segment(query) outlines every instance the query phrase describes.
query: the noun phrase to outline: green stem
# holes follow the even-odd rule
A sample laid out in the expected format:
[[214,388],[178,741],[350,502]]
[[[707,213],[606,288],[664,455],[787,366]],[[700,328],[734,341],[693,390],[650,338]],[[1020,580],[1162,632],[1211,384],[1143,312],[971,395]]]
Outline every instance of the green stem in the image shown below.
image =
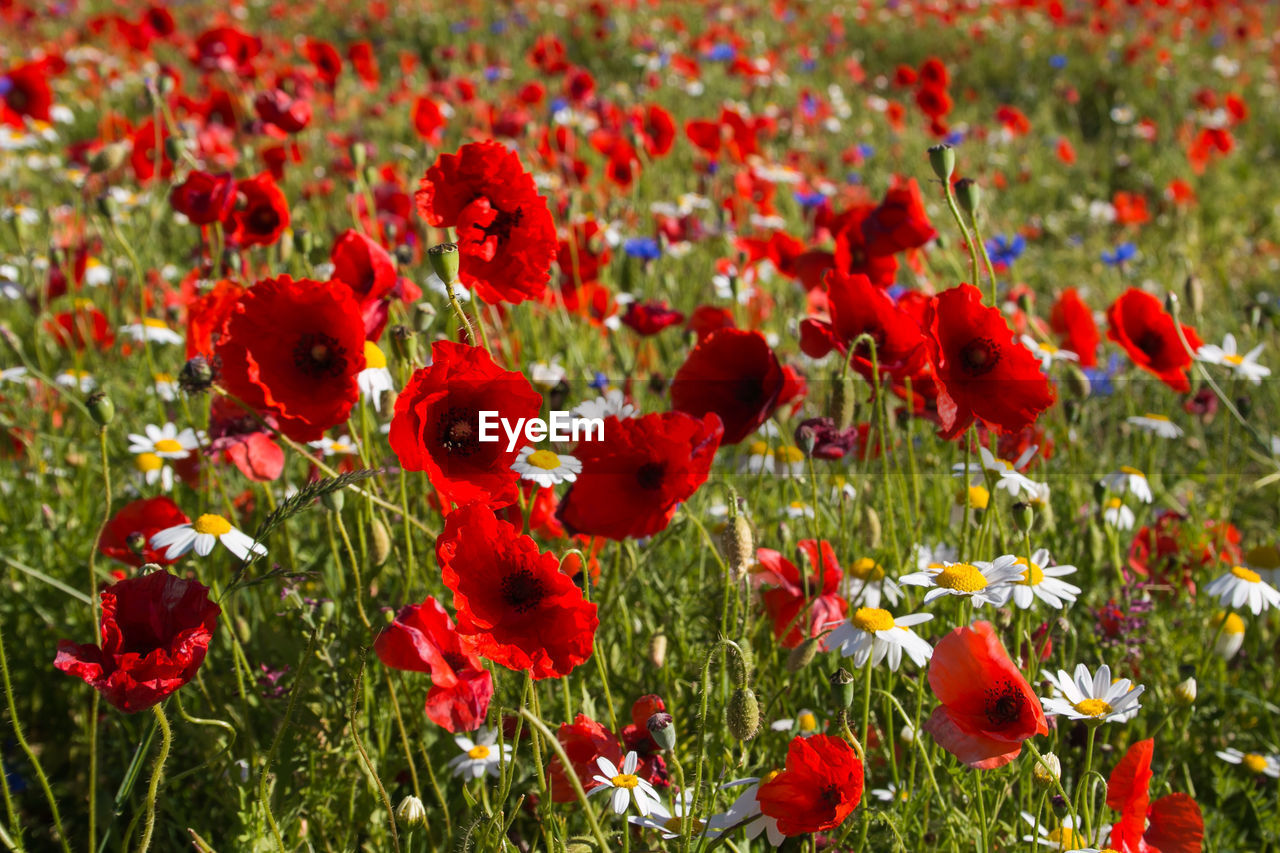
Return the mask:
[[161,741],[159,749],[152,766],[152,773],[146,797],[145,818],[143,834],[138,847],[138,853],[145,853],[149,848],[153,834],[158,791],[163,778],[164,767],[170,752],[172,741],[172,730],[163,711],[161,703],[152,707],[156,723],[161,733]]

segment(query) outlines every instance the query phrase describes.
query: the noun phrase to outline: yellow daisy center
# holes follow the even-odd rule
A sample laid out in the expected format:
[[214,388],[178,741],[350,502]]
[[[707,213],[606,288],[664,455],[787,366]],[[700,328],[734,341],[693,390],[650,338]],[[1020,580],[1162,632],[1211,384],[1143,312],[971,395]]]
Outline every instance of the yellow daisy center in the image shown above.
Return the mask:
[[1025,567],[1019,582],[1020,584],[1030,586],[1036,586],[1043,582],[1045,576],[1042,567],[1035,563],[1029,561],[1024,558],[1018,558],[1017,563]]
[[1060,351],[1057,346],[1053,344],[1045,342],[1040,342],[1039,345],[1042,351],[1049,354],[1055,354]]
[[1237,366],[1243,363],[1244,357],[1238,354],[1223,354],[1223,361],[1229,364]]
[[158,383],[171,383],[174,377],[170,374],[161,372],[153,374],[153,379]]
[[1071,849],[1077,846],[1075,843],[1075,835],[1070,827],[1063,826],[1048,833],[1047,840],[1056,843],[1063,849]]
[[818,725],[816,716],[811,712],[807,711],[801,713],[797,719],[799,729],[803,732],[811,732],[816,730]]
[[798,447],[790,446],[779,447],[775,451],[775,457],[777,461],[786,464],[792,464],[803,461],[805,457],[803,453]]
[[885,576],[885,572],[884,568],[870,558],[860,558],[853,563],[848,569],[848,573],[859,580],[876,582],[882,580]]
[[613,786],[617,788],[634,789],[639,784],[639,778],[636,774],[621,773],[614,776],[611,781]]
[[161,439],[155,443],[155,450],[161,452],[180,452],[184,449],[181,443],[174,439]]
[[164,463],[163,459],[154,453],[141,453],[135,457],[135,465],[138,470],[145,473],[163,468]]
[[[1211,621],[1212,626],[1216,629],[1220,624],[1224,634],[1233,635],[1243,634],[1245,630],[1245,626],[1243,620],[1235,613],[1218,613]],[[1223,624],[1224,616],[1225,614],[1225,624]]]
[[222,536],[232,530],[232,525],[222,516],[214,514],[203,514],[193,522],[192,527],[197,533],[216,536]]
[[756,441],[751,444],[750,449],[750,454],[757,456],[761,456],[768,453],[768,444],[764,441]]
[[560,463],[559,456],[550,450],[542,449],[531,453],[527,459],[527,462],[534,467],[545,470],[554,470],[559,467]]
[[890,612],[881,608],[859,607],[851,618],[851,622],[860,629],[867,632],[884,631],[892,629],[895,625],[894,618]]
[[967,492],[967,499],[970,507],[976,509],[985,510],[989,504],[990,496],[989,491],[985,486],[970,486]]
[[1260,574],[1242,566],[1236,566],[1231,569],[1231,574],[1249,583],[1259,583],[1261,580]]
[[142,320],[143,327],[152,328],[166,329],[168,328],[166,323],[160,319],[147,317]]
[[1254,753],[1250,753],[1243,756],[1242,763],[1249,771],[1256,774],[1260,774],[1264,772],[1268,763],[1266,757],[1260,754]]
[[366,341],[364,347],[364,352],[366,363],[366,369],[385,369],[387,365],[386,357],[377,344],[371,341]]
[[1157,414],[1153,414],[1149,413],[1145,415],[1146,419],[1155,421],[1166,422],[1170,420],[1168,416]]
[[1132,476],[1145,477],[1144,473],[1140,470],[1130,466],[1121,466],[1119,470],[1124,473]]
[[1122,503],[1121,499],[1117,498],[1112,498],[1107,501],[1106,506],[1109,509],[1118,509],[1121,507]]
[[1073,705],[1074,709],[1081,714],[1091,717],[1100,717],[1110,713],[1112,710],[1112,706],[1104,700],[1095,698],[1089,698]]
[[934,580],[937,586],[961,592],[976,592],[985,589],[988,585],[985,577],[979,569],[969,564],[960,563],[947,566]]
[[491,748],[487,745],[477,744],[467,751],[468,757],[474,760],[482,760],[488,758],[491,752]]

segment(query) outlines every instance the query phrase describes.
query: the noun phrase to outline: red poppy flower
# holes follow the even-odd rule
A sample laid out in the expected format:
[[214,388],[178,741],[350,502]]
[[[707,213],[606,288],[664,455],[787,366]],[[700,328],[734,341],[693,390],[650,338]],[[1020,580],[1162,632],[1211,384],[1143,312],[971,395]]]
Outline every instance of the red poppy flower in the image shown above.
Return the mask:
[[45,323],[45,328],[55,339],[60,346],[83,351],[91,345],[98,349],[103,350],[110,348],[116,339],[106,315],[86,300],[78,300],[74,310],[59,313]]
[[604,440],[579,443],[574,453],[584,468],[562,500],[556,515],[570,532],[616,539],[651,536],[667,527],[678,503],[689,498],[706,480],[723,431],[719,417],[711,413],[700,419],[675,411],[622,420],[612,417],[604,419]]
[[290,212],[287,199],[269,172],[264,172],[250,179],[238,181],[236,185],[237,203],[228,222],[227,239],[241,246],[272,245],[278,241],[290,224]]
[[220,335],[226,320],[243,293],[244,288],[237,283],[224,279],[217,282],[212,289],[190,303],[187,308],[187,318],[186,355],[188,359],[200,355],[213,359],[215,338]]
[[204,660],[221,610],[209,597],[209,589],[195,581],[178,578],[163,570],[143,576],[121,580],[101,591],[101,645],[59,641],[54,667],[85,681],[99,691],[106,700],[125,713],[135,713],[154,706],[191,680]]
[[916,103],[923,113],[932,119],[938,120],[950,113],[952,108],[952,101],[946,90],[941,87],[927,84],[920,87],[916,93]]
[[296,98],[278,88],[259,93],[253,103],[255,111],[260,118],[287,133],[297,133],[306,127],[311,119],[312,111],[310,102],[304,98]]
[[318,440],[328,428],[343,423],[359,396],[356,375],[365,368],[364,331],[358,307],[347,288],[332,282],[293,279],[287,275],[259,282],[244,292],[230,313],[214,351],[220,363],[220,379],[227,391],[253,409],[275,415],[281,431],[296,441]]
[[[231,401],[218,396],[213,401],[210,412],[209,435],[209,453],[222,453],[247,478],[256,482],[270,482],[278,478],[283,471],[285,460],[283,449],[275,441],[272,432],[264,428],[260,422]],[[265,421],[273,428],[278,425],[274,417],[266,414]]]
[[632,122],[643,144],[647,156],[651,159],[656,159],[667,155],[673,146],[676,132],[676,126],[669,112],[655,104],[649,104],[642,108],[637,107],[632,114]]
[[591,656],[598,621],[596,604],[586,601],[581,590],[560,568],[556,554],[540,551],[534,540],[497,518],[487,506],[476,502],[449,514],[435,547],[445,586],[453,592],[459,633],[470,636],[478,654],[512,670],[528,670],[534,679],[563,677]]
[[919,79],[922,84],[945,88],[949,85],[950,81],[949,71],[943,61],[935,57],[930,57],[923,62],[919,70]]
[[[563,723],[556,735],[584,789],[589,792],[600,785],[593,777],[599,772],[595,760],[603,756],[619,766],[624,757],[618,739],[602,724],[582,714],[578,715],[572,723]],[[576,794],[568,775],[559,757],[555,755],[548,766],[548,786],[553,802],[570,802],[576,800]]]
[[207,225],[226,219],[233,207],[236,196],[236,181],[229,173],[211,174],[200,171],[192,171],[184,182],[174,187],[170,195],[170,201],[175,211],[183,214],[192,224]]
[[50,121],[50,111],[53,104],[52,93],[48,84],[49,72],[45,61],[37,61],[14,67],[0,74],[0,104],[4,105],[0,112],[0,116],[6,123],[21,126],[23,116],[45,122]]
[[861,274],[867,276],[875,286],[886,289],[894,285],[898,268],[898,260],[891,254],[876,254],[870,251],[862,224],[875,208],[870,205],[862,205],[844,212],[833,225],[835,236],[834,267],[839,271],[849,274]]
[[168,156],[166,142],[171,137],[167,127],[162,121],[158,130],[154,119],[149,118],[134,131],[130,157],[130,165],[139,181],[145,183],[155,177],[158,163],[160,176],[163,180],[171,177],[174,169],[174,161]]
[[1121,345],[1137,366],[1153,374],[1175,391],[1186,393],[1191,389],[1186,370],[1192,365],[1192,353],[1203,344],[1194,328],[1182,324],[1181,329],[1192,352],[1182,345],[1173,317],[1169,315],[1156,297],[1136,288],[1130,288],[1108,308],[1108,338]]
[[1050,319],[1050,327],[1059,337],[1062,347],[1078,354],[1082,367],[1094,367],[1097,363],[1097,349],[1099,342],[1099,335],[1092,312],[1074,288],[1065,288],[1052,307]]
[[688,321],[687,328],[694,332],[699,343],[711,334],[721,329],[736,327],[732,311],[723,307],[708,305],[702,305],[695,309]]
[[565,238],[558,243],[557,264],[561,272],[561,288],[571,288],[598,280],[601,269],[608,265],[612,256],[611,250],[604,238],[603,230],[595,219],[587,219],[574,224]]
[[394,289],[397,278],[395,264],[390,254],[379,244],[365,235],[349,228],[336,239],[331,252],[331,261],[334,267],[333,277],[348,286],[357,300],[363,305],[380,300]]
[[787,836],[801,835],[829,830],[841,824],[861,802],[864,784],[864,765],[849,744],[840,738],[818,733],[809,737],[795,736],[789,746],[785,769],[759,787],[756,797],[762,813],[777,820],[778,831]]
[[522,373],[502,370],[484,349],[447,341],[433,343],[431,365],[415,372],[397,398],[389,436],[391,446],[405,470],[424,470],[443,501],[461,504],[482,500],[497,508],[515,502],[518,476],[510,469],[520,447],[508,451],[508,438],[501,434],[498,441],[480,441],[480,412],[498,412],[498,417],[511,423],[538,416],[542,399]]
[[433,144],[438,144],[446,121],[443,113],[435,101],[426,96],[419,96],[414,103],[412,115],[412,122],[415,130],[421,138]]
[[247,70],[249,64],[262,50],[262,40],[230,26],[221,26],[209,29],[200,34],[193,44],[192,62],[205,71],[212,71],[220,69],[232,72]]
[[963,763],[977,769],[991,769],[1010,763],[1020,752],[1022,742],[1032,736],[1048,734],[1048,728],[1040,702],[1002,645],[989,622],[975,622],[973,626],[956,628],[944,637],[935,647],[928,671],[929,684],[941,703],[924,726],[941,746]]
[[1202,526],[1191,525],[1187,517],[1172,511],[1162,511],[1153,523],[1138,530],[1131,544],[1128,556],[1128,566],[1138,576],[1154,586],[1167,587],[1176,591],[1182,587],[1194,596],[1197,588],[1196,578],[1215,568],[1228,568],[1242,563],[1244,559],[1240,545],[1242,533],[1229,521],[1205,520]]
[[333,88],[342,69],[342,59],[335,47],[330,43],[313,38],[307,38],[304,48],[304,54],[312,64],[318,76],[329,88]]
[[1120,814],[1120,820],[1113,826],[1109,844],[1119,853],[1201,853],[1203,841],[1204,826],[1200,808],[1192,797],[1184,793],[1171,793],[1150,803],[1149,788],[1153,776],[1151,765],[1154,749],[1154,739],[1148,739],[1132,744],[1112,772],[1107,785],[1107,806]]
[[442,154],[427,171],[415,196],[418,211],[430,225],[440,228],[453,227],[457,229],[457,241],[461,253],[460,276],[462,283],[475,289],[478,296],[488,303],[506,302],[517,303],[539,296],[547,284],[551,264],[558,247],[555,229],[545,200],[537,191],[531,175],[524,170],[517,155],[498,142],[488,141],[463,145],[456,154]]
[[445,608],[431,596],[420,605],[408,605],[398,612],[394,621],[380,633],[374,644],[374,651],[385,666],[400,670],[429,673],[433,684],[426,698],[425,710],[427,717],[450,732],[471,731],[483,724],[493,693],[492,676],[483,667],[468,638],[459,634]]
[[670,390],[673,409],[699,417],[713,411],[725,426],[721,444],[736,444],[754,432],[767,420],[776,408],[785,380],[780,363],[762,334],[756,331],[725,328],[712,333],[696,345],[674,377]]
[[873,255],[887,255],[922,247],[937,235],[929,220],[916,179],[903,180],[895,176],[892,184],[881,203],[862,221],[861,225],[867,251]]
[[165,558],[165,549],[153,549],[150,544],[152,535],[164,529],[191,521],[171,499],[163,495],[152,498],[135,500],[117,510],[104,529],[99,546],[100,553],[117,561],[136,567],[149,563],[166,565],[177,561]]
[[783,648],[795,648],[806,638],[819,635],[827,624],[843,620],[849,604],[837,593],[843,574],[830,542],[807,539],[799,542],[798,546],[808,561],[803,575],[795,564],[776,551],[764,548],[757,549],[757,566],[752,569],[752,583],[765,587],[761,597],[766,612],[772,621],[775,638],[780,638]]
[[631,302],[620,322],[642,335],[647,336],[654,335],[671,326],[683,323],[686,317],[683,313],[671,309],[665,301],[652,301],[648,302]]
[[[847,355],[849,345],[864,333],[870,335],[875,343],[876,360],[881,371],[900,377],[913,373],[922,366],[927,356],[924,337],[915,321],[892,300],[881,288],[875,287],[865,275],[857,274],[849,275],[833,269],[826,276],[829,321],[809,317],[800,323],[801,349],[811,357],[822,358],[834,348]],[[858,346],[851,364],[864,376],[870,378],[872,374],[871,347],[864,343]]]
[[933,369],[940,386],[937,405],[944,437],[955,438],[977,418],[1000,433],[1020,430],[1031,423],[1054,402],[1055,393],[1034,355],[1015,339],[999,309],[983,306],[980,290],[970,285],[962,284],[933,297],[927,311],[925,328]]

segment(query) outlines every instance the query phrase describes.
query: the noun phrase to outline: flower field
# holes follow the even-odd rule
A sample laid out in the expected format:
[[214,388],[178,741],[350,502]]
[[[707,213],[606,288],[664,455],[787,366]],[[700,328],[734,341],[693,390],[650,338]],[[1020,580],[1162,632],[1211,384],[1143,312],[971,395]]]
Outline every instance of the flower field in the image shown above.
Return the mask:
[[1269,365],[1279,342],[1280,5],[1233,0],[996,0],[412,3],[3,1],[0,6],[0,848],[11,851],[953,851],[1227,853],[1280,850],[1280,396]]

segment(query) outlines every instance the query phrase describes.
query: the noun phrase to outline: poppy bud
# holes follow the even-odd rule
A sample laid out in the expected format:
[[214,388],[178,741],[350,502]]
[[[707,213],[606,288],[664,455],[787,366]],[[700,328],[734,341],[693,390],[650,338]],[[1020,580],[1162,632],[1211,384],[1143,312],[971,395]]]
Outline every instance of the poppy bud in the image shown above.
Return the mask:
[[847,430],[853,423],[857,399],[854,377],[844,370],[837,370],[833,377],[828,415],[835,423],[836,427],[841,431]]
[[596,849],[588,839],[582,838],[574,838],[569,840],[565,847],[565,853],[595,853]]
[[366,164],[367,156],[367,150],[363,143],[356,142],[351,145],[349,152],[354,167],[358,170],[362,170]]
[[1061,763],[1056,754],[1049,752],[1036,759],[1033,765],[1033,778],[1036,784],[1042,787],[1053,787],[1061,777]]
[[852,705],[854,697],[854,689],[855,677],[847,669],[840,667],[828,678],[833,702],[838,709],[846,709]]
[[460,262],[460,253],[456,243],[440,243],[429,248],[427,252],[431,267],[436,276],[447,285],[457,282]]
[[331,512],[338,513],[342,511],[344,503],[344,493],[342,489],[332,490],[321,495],[321,502],[323,506]]
[[1176,318],[1179,307],[1179,300],[1177,294],[1171,290],[1166,293],[1164,305],[1166,312],[1172,315]]
[[748,687],[743,686],[736,689],[731,696],[726,711],[726,722],[729,733],[739,740],[749,740],[757,734],[759,728],[760,716],[758,701],[753,691]]
[[944,144],[938,144],[928,148],[930,164],[935,174],[941,181],[948,181],[955,170],[955,152],[951,146]]
[[[104,218],[111,219],[115,218],[117,204],[111,196],[105,194],[98,196],[95,200],[95,204],[99,212]],[[20,217],[14,217],[14,221],[18,222],[22,221]]]
[[1195,677],[1189,677],[1175,686],[1174,693],[1176,698],[1181,705],[1188,706],[1193,705],[1197,697],[1197,683]]
[[180,138],[173,136],[169,136],[163,139],[164,150],[166,158],[175,162],[180,159],[183,151],[183,143]]
[[674,749],[676,742],[676,733],[672,716],[665,712],[658,712],[648,718],[646,726],[651,736],[661,749],[668,750]]
[[1031,529],[1034,523],[1035,515],[1033,507],[1028,502],[1018,502],[1013,505],[1012,509],[1012,513],[1014,521],[1019,530],[1025,533]]
[[1083,370],[1073,363],[1067,362],[1065,366],[1065,385],[1072,394],[1079,399],[1087,399],[1091,393],[1091,383]]
[[395,812],[396,821],[406,828],[411,829],[427,825],[427,817],[423,802],[417,797],[409,794],[401,802]]
[[391,328],[390,335],[392,346],[392,351],[397,360],[404,362],[410,365],[416,364],[418,351],[416,337],[413,331],[406,326],[400,324]]
[[754,555],[754,543],[750,525],[744,513],[738,512],[721,534],[722,547],[726,555],[729,568],[734,580],[739,581],[745,576],[753,561]]
[[861,532],[864,546],[871,550],[876,550],[881,546],[882,538],[882,526],[877,511],[869,505],[864,504],[861,513]]
[[786,665],[788,671],[794,673],[806,667],[815,657],[821,640],[815,637],[811,637],[806,639],[790,651]]
[[147,538],[145,534],[135,531],[126,538],[126,544],[130,551],[140,558],[145,552],[147,542]]
[[656,668],[664,667],[668,641],[665,634],[658,632],[651,637],[648,646],[648,658],[651,664]]
[[402,265],[406,265],[412,262],[413,258],[413,248],[406,244],[401,244],[396,247],[394,254],[395,260]]
[[187,393],[192,394],[203,392],[210,387],[215,377],[214,369],[207,359],[201,356],[197,356],[188,360],[180,371],[178,379],[180,387]]
[[100,391],[90,395],[86,401],[86,405],[92,418],[97,425],[104,428],[111,423],[115,415],[115,406],[111,399],[104,393]]
[[973,180],[966,178],[956,182],[954,189],[958,206],[971,217],[975,216],[980,203],[980,188]]
[[425,332],[429,330],[433,324],[437,313],[435,307],[428,302],[417,302],[413,308],[413,312],[414,328],[419,332]]
[[1184,283],[1184,294],[1188,304],[1194,314],[1198,316],[1203,311],[1204,303],[1204,289],[1201,280],[1193,274],[1189,274]]
[[391,536],[386,525],[379,519],[375,517],[370,525],[369,558],[371,565],[375,567],[380,567],[386,562],[392,550]]
[[1030,315],[1033,308],[1031,295],[1028,291],[1023,291],[1018,294],[1017,303],[1019,310],[1025,314]]

